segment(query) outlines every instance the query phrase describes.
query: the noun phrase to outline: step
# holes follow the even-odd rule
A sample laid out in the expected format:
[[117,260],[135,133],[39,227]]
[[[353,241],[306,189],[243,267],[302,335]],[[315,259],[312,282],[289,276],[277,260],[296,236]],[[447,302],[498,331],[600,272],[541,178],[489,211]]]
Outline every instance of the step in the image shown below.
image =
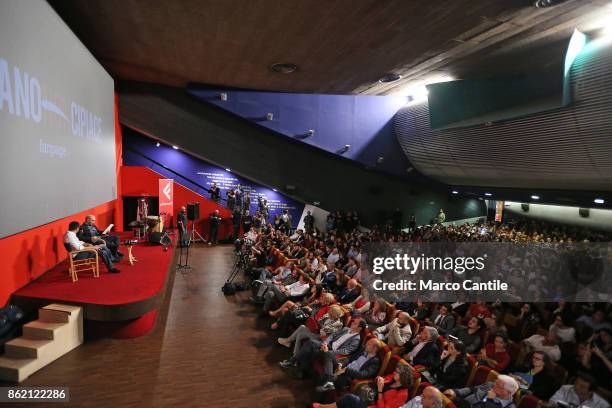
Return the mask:
[[69,305],[67,304],[50,304],[42,308],[45,309],[51,310],[62,311],[68,313],[68,314],[80,312],[81,308],[80,306]]
[[32,370],[37,364],[38,359],[17,359],[4,356],[0,356],[0,380],[15,382],[21,382],[36,370]]
[[52,340],[56,338],[59,331],[63,328],[68,326],[68,323],[58,323],[46,322],[38,320],[27,323],[23,326],[23,337],[30,339],[48,339]]
[[70,317],[70,313],[62,311],[56,310],[51,309],[41,308],[38,315],[40,321],[52,323],[65,323],[69,322]]
[[32,339],[21,337],[5,343],[5,356],[8,357],[24,359],[22,358],[39,358],[44,353],[45,347],[50,345],[53,341],[52,340]]

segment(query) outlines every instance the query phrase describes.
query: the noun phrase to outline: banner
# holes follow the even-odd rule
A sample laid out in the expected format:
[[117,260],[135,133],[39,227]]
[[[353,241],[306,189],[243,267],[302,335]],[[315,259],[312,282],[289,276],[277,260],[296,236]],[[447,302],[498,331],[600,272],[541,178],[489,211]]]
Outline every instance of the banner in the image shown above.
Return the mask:
[[497,222],[502,222],[502,219],[505,202],[503,201],[496,201],[496,205],[495,220]]
[[163,225],[167,228],[171,227],[171,220],[174,209],[173,204],[173,187],[174,179],[159,179],[159,214],[163,221]]

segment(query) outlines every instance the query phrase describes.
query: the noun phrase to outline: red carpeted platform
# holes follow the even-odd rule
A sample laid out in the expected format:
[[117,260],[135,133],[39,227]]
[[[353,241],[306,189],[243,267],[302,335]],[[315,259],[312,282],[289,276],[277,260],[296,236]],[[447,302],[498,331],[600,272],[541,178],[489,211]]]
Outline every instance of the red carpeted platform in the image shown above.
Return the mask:
[[[118,337],[134,337],[145,334],[153,327],[157,309],[162,297],[173,258],[173,247],[164,252],[160,245],[142,243],[133,247],[132,252],[138,261],[132,266],[127,259],[128,249],[122,245],[120,251],[126,255],[116,266],[122,272],[114,274],[109,272],[104,264],[100,259],[100,276],[95,278],[89,273],[80,273],[78,281],[73,283],[68,272],[68,260],[64,261],[13,294],[13,302],[31,309],[36,308],[47,303],[55,302],[75,304],[84,307],[84,317],[89,321],[105,322],[99,325],[107,329],[108,335],[114,337],[114,331],[121,332]],[[130,326],[135,327],[134,336],[130,336]]]

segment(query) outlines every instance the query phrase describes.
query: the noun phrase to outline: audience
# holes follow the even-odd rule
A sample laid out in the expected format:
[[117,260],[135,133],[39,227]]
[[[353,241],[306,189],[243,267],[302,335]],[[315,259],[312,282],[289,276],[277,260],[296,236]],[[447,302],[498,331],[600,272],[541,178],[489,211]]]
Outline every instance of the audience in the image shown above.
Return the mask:
[[[566,303],[562,297],[555,294],[556,304],[466,302],[460,300],[452,304],[431,304],[414,298],[391,304],[388,299],[374,298],[362,283],[362,245],[371,242],[418,242],[437,241],[534,243],[549,245],[578,241],[603,242],[610,239],[606,234],[538,223],[489,224],[484,235],[476,225],[412,227],[409,232],[397,231],[397,224],[389,223],[381,229],[375,226],[367,233],[358,229],[358,214],[334,212],[327,219],[327,229],[324,234],[313,228],[292,233],[280,216],[276,225],[257,225],[250,232],[253,268],[249,273],[262,281],[255,297],[275,321],[270,328],[279,330],[279,344],[293,348],[292,356],[280,363],[283,368],[296,367],[298,377],[303,377],[316,366],[321,392],[346,388],[354,378],[368,379],[373,386],[377,407],[416,407],[434,404],[442,405],[441,389],[458,404],[496,408],[514,408],[513,396],[519,388],[545,401],[550,398],[551,403],[587,406],[591,408],[607,408],[605,401],[594,392],[597,386],[584,371],[597,375],[603,386],[609,388],[612,356],[609,315],[611,304]],[[479,366],[487,366],[498,372],[512,372],[514,377],[500,375],[496,381],[466,388],[470,367],[468,357]],[[377,377],[382,363],[378,355],[383,343],[406,354],[396,370],[385,378]],[[422,395],[408,400],[410,386],[407,374],[411,366],[421,366],[423,376],[437,387],[427,387]],[[548,296],[561,292],[555,285],[547,285],[536,277],[529,290]],[[342,397],[334,404],[314,406],[366,406],[359,393]],[[518,263],[517,259],[508,259],[503,268],[533,268],[535,254]],[[553,392],[565,379],[550,373],[557,372],[580,376],[575,383]],[[282,251],[291,260],[283,264],[277,264],[272,248]],[[414,334],[410,323],[414,319],[422,329]],[[353,317],[346,328],[342,319],[350,313]],[[521,365],[525,354],[527,365]],[[295,299],[307,294],[304,300]]]

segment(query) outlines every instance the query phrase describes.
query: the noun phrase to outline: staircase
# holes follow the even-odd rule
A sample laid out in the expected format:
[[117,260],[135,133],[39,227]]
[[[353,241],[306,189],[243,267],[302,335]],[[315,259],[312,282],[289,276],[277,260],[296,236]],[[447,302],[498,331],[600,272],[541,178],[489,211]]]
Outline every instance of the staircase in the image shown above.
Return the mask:
[[0,357],[0,380],[15,382],[21,382],[32,374],[83,343],[83,313],[81,307],[59,304],[51,304],[39,309],[39,320],[29,322],[23,326],[23,336],[12,340],[5,344],[5,354]]

